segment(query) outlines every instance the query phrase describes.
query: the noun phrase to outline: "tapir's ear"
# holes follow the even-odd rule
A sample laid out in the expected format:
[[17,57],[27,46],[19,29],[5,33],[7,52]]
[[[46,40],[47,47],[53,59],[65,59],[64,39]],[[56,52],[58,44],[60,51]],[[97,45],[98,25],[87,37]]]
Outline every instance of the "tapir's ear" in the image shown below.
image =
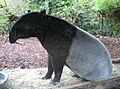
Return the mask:
[[26,11],[29,13],[32,11],[30,10]]
[[45,9],[41,11],[40,14],[45,15],[46,14],[46,10]]

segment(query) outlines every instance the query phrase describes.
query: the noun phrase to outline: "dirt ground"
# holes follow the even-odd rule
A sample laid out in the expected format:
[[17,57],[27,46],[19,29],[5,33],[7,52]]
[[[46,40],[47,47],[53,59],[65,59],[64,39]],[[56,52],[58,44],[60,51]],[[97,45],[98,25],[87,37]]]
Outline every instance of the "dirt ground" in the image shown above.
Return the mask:
[[[15,68],[23,68],[21,69],[28,68],[34,68],[47,67],[47,56],[48,56],[46,51],[42,46],[38,39],[37,38],[21,39],[17,41],[19,43],[15,44],[10,44],[8,40],[8,38],[6,41],[6,37],[2,36],[0,38],[0,70],[4,69],[5,68],[10,68],[8,69]],[[108,49],[114,62],[120,62],[119,60],[120,56],[120,38],[115,38],[117,39],[113,38],[100,36],[97,36],[105,45]]]

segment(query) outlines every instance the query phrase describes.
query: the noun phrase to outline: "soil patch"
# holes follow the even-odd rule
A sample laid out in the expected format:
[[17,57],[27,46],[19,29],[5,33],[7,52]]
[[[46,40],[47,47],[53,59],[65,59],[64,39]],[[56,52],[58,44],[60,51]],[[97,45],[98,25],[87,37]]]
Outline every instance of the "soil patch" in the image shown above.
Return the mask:
[[[35,38],[21,39],[17,41],[19,43],[15,44],[10,44],[8,40],[4,40],[7,38],[2,36],[1,38],[0,36],[0,68],[1,70],[5,68],[9,68],[9,69],[13,68],[17,68],[19,67],[23,69],[26,68],[34,68],[47,67],[47,65],[48,55],[46,51],[42,46],[38,39],[36,38]],[[105,45],[109,51],[111,55],[113,61],[115,61],[120,62],[119,60],[120,56],[120,38],[113,38],[101,36],[97,36]]]

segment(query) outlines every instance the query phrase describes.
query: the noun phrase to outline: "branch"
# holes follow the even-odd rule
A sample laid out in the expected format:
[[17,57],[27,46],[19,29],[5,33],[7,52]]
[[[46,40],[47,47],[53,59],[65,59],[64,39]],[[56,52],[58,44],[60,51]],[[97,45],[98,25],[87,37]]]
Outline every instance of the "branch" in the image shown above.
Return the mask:
[[4,0],[5,5],[7,8],[7,4],[6,0]]
[[78,16],[80,13],[76,13],[75,17],[73,17],[72,24],[74,25]]

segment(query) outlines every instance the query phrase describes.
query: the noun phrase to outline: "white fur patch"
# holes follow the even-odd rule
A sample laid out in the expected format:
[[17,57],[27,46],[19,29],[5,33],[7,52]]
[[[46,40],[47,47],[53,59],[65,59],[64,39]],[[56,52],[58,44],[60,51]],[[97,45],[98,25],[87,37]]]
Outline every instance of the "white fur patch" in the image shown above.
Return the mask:
[[67,64],[73,72],[79,76],[84,78],[88,80],[95,80],[97,79],[109,77],[111,74],[112,76],[112,62],[109,54],[107,50],[103,44],[103,43],[100,42],[97,38],[85,31],[77,27],[76,26],[77,32],[75,38],[73,40],[70,50],[68,57],[66,61]]

